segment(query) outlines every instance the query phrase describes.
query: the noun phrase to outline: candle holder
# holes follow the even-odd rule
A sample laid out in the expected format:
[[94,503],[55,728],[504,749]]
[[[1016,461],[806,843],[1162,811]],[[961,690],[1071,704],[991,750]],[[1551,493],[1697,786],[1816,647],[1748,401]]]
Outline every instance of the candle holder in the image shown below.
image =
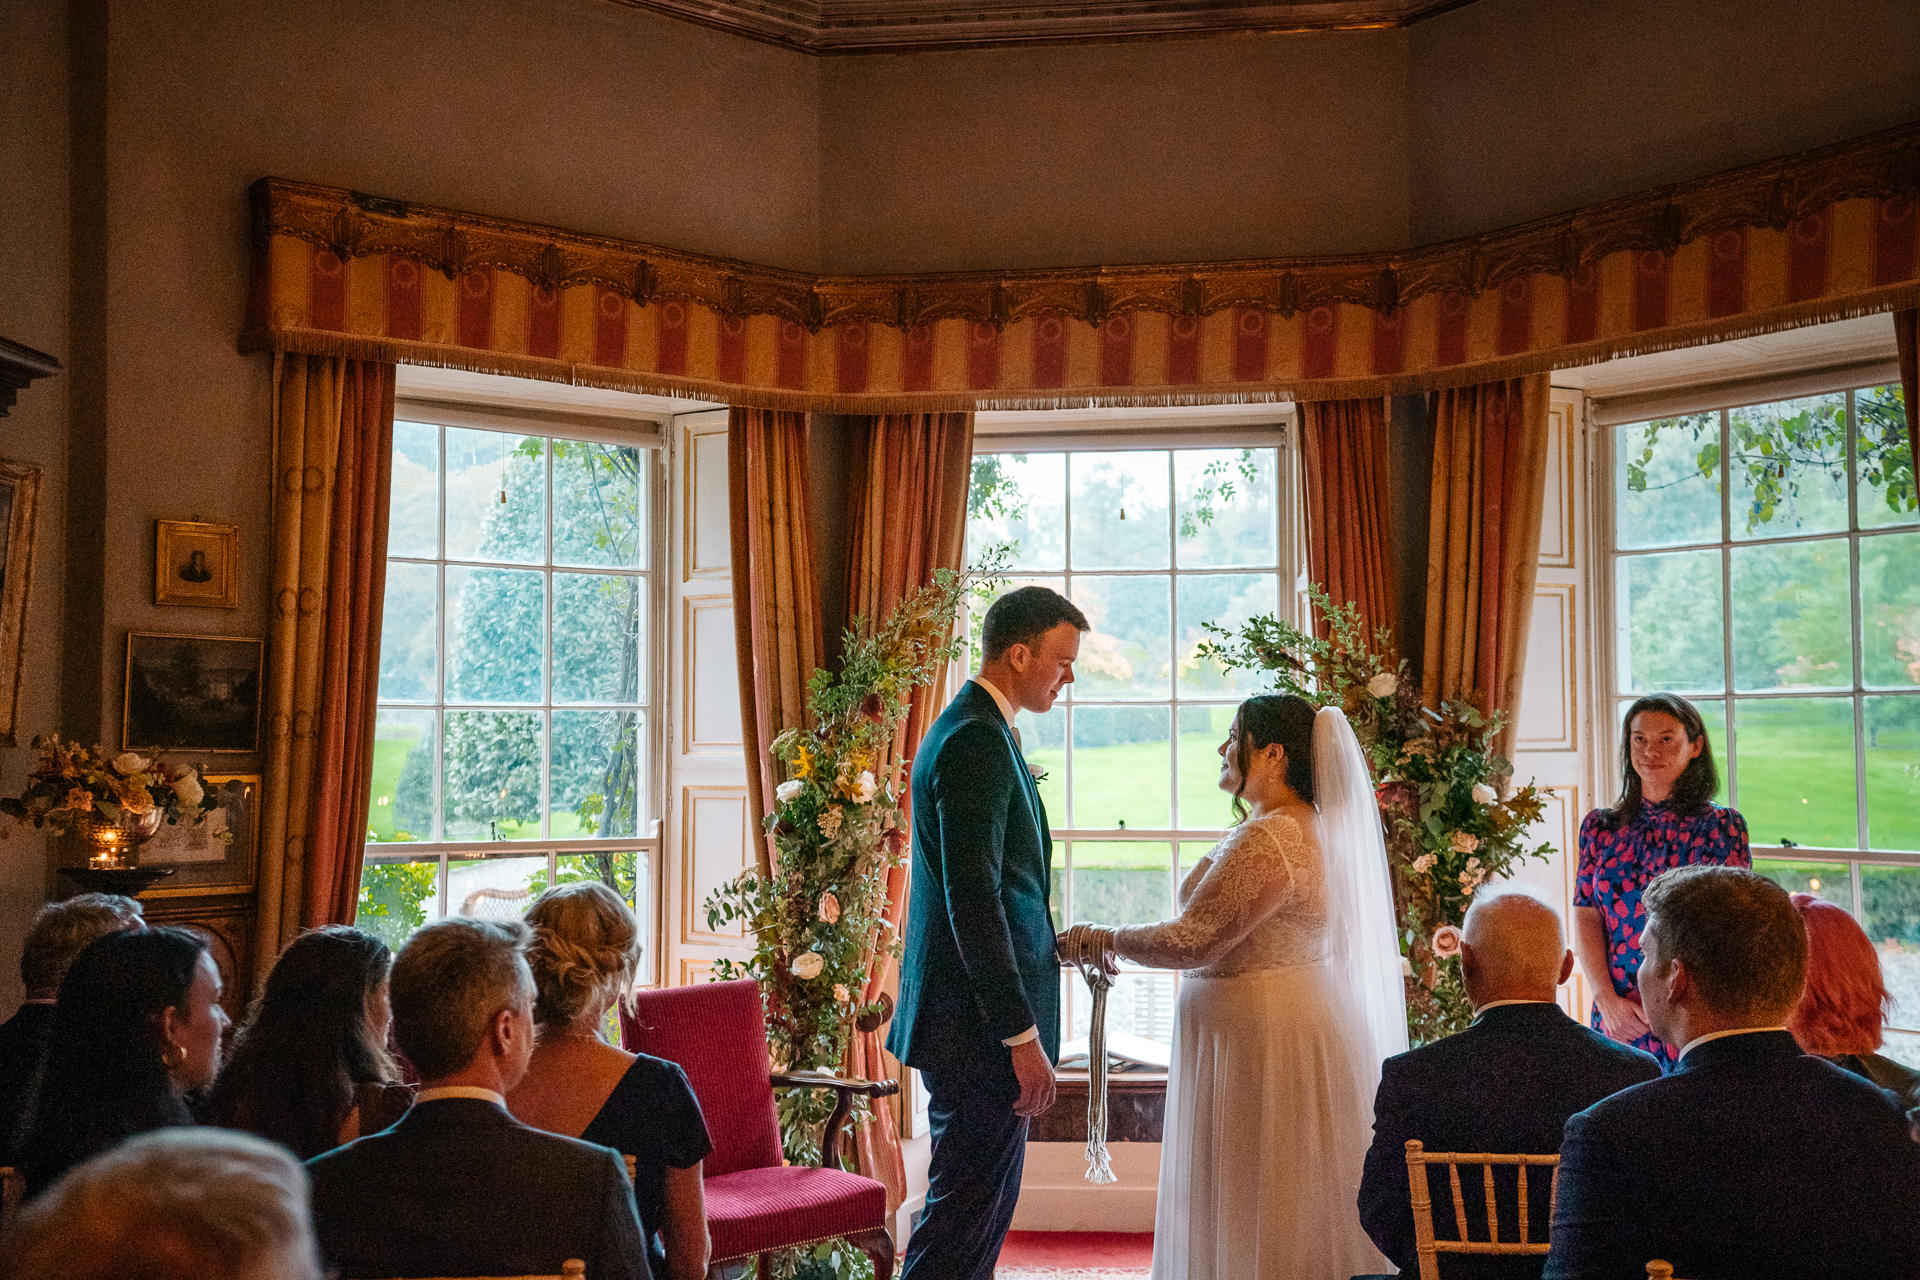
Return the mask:
[[133,869],[137,847],[158,832],[163,815],[157,808],[136,816],[124,811],[118,821],[91,818],[75,825],[90,852],[87,864],[89,869],[103,871]]

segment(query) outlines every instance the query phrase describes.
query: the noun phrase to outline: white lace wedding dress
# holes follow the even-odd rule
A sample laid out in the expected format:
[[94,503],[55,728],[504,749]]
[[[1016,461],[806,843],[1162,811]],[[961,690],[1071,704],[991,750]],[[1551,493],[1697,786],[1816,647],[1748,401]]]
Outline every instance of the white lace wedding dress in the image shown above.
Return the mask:
[[1393,1271],[1359,1225],[1356,1203],[1380,1067],[1364,1018],[1356,1008],[1329,936],[1328,883],[1322,851],[1316,836],[1285,814],[1243,823],[1202,860],[1180,887],[1181,915],[1166,922],[1118,929],[1114,945],[1121,956],[1144,964],[1184,970],[1166,1107],[1152,1269],[1154,1280],[1344,1280],[1356,1274]]

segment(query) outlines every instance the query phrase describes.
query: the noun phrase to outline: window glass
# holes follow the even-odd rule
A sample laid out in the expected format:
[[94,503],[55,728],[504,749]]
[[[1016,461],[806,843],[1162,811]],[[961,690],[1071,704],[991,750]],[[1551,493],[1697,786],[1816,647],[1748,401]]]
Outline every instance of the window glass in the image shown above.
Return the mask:
[[1869,847],[1879,849],[1920,850],[1920,694],[1897,697],[1881,696],[1864,698],[1865,776]]
[[1859,571],[1862,613],[1862,643],[1865,665],[1865,684],[1880,688],[1920,688],[1920,533],[1891,533],[1861,538]]
[[1743,692],[1782,688],[1851,688],[1853,680],[1849,586],[1849,543],[1842,538],[1736,547],[1730,555],[1735,688]]
[[1825,862],[1756,858],[1753,863],[1753,870],[1791,892],[1808,893],[1852,911],[1854,907],[1850,864],[1843,862]]
[[1720,461],[1721,447],[1721,415],[1713,412],[1620,427],[1615,433],[1615,478],[1617,546],[1624,548],[1664,547],[1719,541],[1721,532]]
[[1770,845],[1789,840],[1798,845],[1830,848],[1856,846],[1856,780],[1853,741],[1853,703],[1847,698],[1773,698],[1736,701],[1735,728],[1736,805],[1745,817],[1753,843]]
[[1728,415],[1731,533],[1735,539],[1773,537],[1845,531],[1848,527],[1846,395],[1835,394],[1732,409]]
[[1859,524],[1864,528],[1920,523],[1920,496],[1916,495],[1912,454],[1900,384],[1862,389],[1855,396],[1855,464]]
[[1721,552],[1708,550],[1624,557],[1617,561],[1619,662],[1623,690],[1634,692],[1679,691],[1719,692],[1725,689]]

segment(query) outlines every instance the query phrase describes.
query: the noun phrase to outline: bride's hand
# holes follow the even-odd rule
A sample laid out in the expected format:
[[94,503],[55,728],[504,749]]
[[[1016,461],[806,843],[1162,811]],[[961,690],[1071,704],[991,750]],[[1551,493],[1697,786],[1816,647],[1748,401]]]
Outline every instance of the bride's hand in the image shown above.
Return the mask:
[[1061,963],[1070,965],[1097,964],[1111,976],[1119,974],[1118,957],[1113,948],[1113,930],[1081,921],[1072,925],[1056,937],[1056,947]]

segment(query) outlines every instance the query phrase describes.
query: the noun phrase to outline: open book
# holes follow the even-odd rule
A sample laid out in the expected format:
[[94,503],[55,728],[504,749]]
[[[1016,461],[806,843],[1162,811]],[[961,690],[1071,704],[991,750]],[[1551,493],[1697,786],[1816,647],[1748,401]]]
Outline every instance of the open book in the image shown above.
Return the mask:
[[[1118,1072],[1132,1070],[1168,1070],[1170,1063],[1170,1046],[1125,1032],[1109,1029],[1106,1038],[1109,1071]],[[1082,1037],[1062,1044],[1058,1065],[1062,1068],[1086,1068],[1088,1064],[1088,1038]]]

